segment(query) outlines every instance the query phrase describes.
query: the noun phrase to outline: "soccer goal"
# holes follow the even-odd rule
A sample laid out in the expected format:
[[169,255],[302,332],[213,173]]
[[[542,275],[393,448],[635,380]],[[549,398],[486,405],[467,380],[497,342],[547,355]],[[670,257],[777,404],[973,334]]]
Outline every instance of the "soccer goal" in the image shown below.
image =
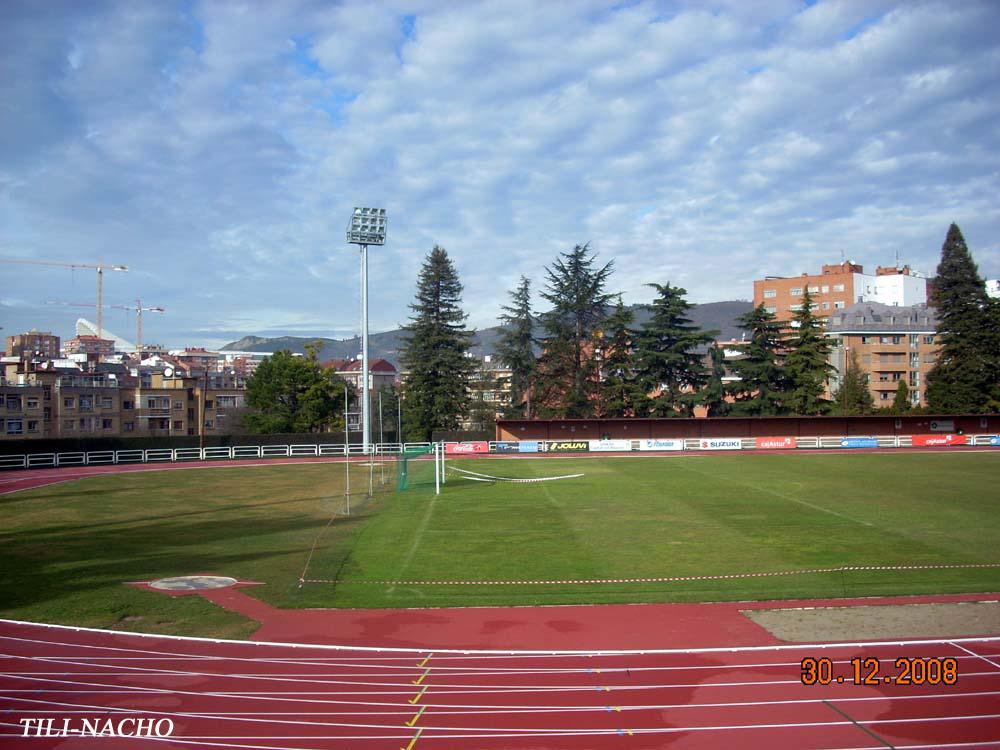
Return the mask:
[[443,463],[444,453],[442,444],[435,443],[430,445],[408,447],[396,456],[396,484],[398,493],[414,489],[434,489],[439,493],[444,468]]

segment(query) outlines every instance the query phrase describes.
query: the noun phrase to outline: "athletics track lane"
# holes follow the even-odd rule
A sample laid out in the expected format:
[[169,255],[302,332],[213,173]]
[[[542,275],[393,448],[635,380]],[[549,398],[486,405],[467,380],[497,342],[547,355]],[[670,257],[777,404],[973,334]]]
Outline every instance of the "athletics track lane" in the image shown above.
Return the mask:
[[[39,748],[110,748],[145,746],[187,748],[411,748],[519,748],[770,748],[1000,748],[1000,639],[850,646],[796,646],[582,654],[458,652],[324,647],[142,636],[0,621],[0,746]],[[956,686],[802,686],[799,660],[804,656],[829,656],[844,675],[851,656],[878,656],[887,668],[896,657],[950,656],[957,660],[959,676]],[[108,716],[172,719],[175,731],[170,739],[143,740],[73,737],[23,737],[22,719],[53,718],[79,728],[84,717],[105,721]]]

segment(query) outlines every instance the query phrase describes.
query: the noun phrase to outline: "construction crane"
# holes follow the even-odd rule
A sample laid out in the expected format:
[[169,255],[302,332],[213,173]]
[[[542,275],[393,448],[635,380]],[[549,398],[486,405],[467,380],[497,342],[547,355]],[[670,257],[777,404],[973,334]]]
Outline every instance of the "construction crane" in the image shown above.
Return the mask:
[[[143,307],[141,300],[137,298],[134,306],[124,305],[108,305],[104,307],[107,309],[118,309],[136,312],[136,355],[141,362],[142,356],[142,316],[143,312],[152,312],[165,313],[165,308],[158,306]],[[46,304],[60,305],[72,307],[83,307],[90,308],[94,306],[82,303],[55,302],[50,301]]]
[[89,264],[69,263],[50,261],[7,258],[0,258],[0,263],[8,263],[49,266],[76,269],[91,269],[97,271],[97,298],[96,307],[98,338],[103,338],[103,274],[105,269],[114,271],[125,272],[129,270],[127,266],[119,264]]

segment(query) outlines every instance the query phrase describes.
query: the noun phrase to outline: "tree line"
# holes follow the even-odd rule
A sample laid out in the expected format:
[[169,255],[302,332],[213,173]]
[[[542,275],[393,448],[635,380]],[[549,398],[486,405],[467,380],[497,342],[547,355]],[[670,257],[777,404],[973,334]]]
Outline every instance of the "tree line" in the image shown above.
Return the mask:
[[[815,316],[808,286],[789,325],[781,322],[761,304],[736,320],[745,333],[742,341],[723,345],[716,341],[719,331],[702,329],[691,322],[686,290],[668,282],[647,284],[654,293],[646,321],[637,326],[635,315],[609,287],[615,262],[601,264],[587,243],[559,255],[546,269],[538,298],[549,308],[539,314],[534,308],[532,281],[523,275],[499,314],[501,330],[494,353],[509,371],[510,405],[504,415],[511,418],[690,417],[700,408],[709,416],[855,415],[875,412],[866,377],[854,351],[835,392],[827,399],[828,385],[835,370],[829,360],[835,341],[825,334],[825,320]],[[420,269],[410,320],[405,324],[401,363],[406,376],[402,406],[406,440],[428,440],[433,433],[458,429],[464,417],[487,410],[487,405],[473,401],[469,385],[483,369],[469,354],[474,334],[461,307],[463,287],[446,249],[434,245]],[[940,414],[997,412],[1000,407],[1000,301],[990,298],[957,225],[951,225],[943,247],[931,302],[937,308],[939,353],[928,381],[928,411]],[[314,352],[294,362],[286,351],[263,363],[248,385],[247,400],[260,428],[335,429],[343,386],[320,371]],[[910,409],[907,385],[902,378],[890,412],[901,413]]]

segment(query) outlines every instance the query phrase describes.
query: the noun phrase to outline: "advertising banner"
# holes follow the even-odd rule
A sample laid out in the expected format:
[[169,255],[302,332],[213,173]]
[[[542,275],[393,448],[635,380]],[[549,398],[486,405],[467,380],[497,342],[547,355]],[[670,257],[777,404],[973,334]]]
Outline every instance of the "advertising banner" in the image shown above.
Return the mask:
[[518,442],[499,441],[495,443],[495,452],[499,454],[512,454],[520,452]]
[[989,446],[1000,447],[1000,436],[990,436],[989,441]]
[[644,439],[639,441],[639,449],[643,451],[678,451],[684,449],[684,439]]
[[761,449],[776,450],[793,449],[797,448],[797,437],[761,437],[756,439],[756,448]]
[[878,442],[877,438],[871,437],[861,437],[857,438],[842,438],[839,445],[843,448],[878,448]]
[[913,446],[939,446],[964,445],[968,444],[964,435],[947,434],[943,435],[913,435],[911,439]]
[[585,440],[580,440],[576,441],[549,441],[547,444],[547,452],[589,452],[589,441]]
[[930,422],[930,431],[940,433],[951,433],[955,431],[955,424],[953,419],[941,419],[939,420],[934,420]]
[[589,440],[589,450],[595,452],[610,452],[631,451],[631,440],[619,439],[612,440],[608,439],[605,440]]
[[517,444],[519,453],[538,453],[540,450],[540,445],[538,441],[521,441]]
[[742,450],[742,440],[739,438],[726,438],[724,439],[701,439],[699,442],[699,449],[706,450]]
[[446,443],[445,448],[446,455],[483,454],[489,453],[489,443],[485,441],[472,441],[474,442],[451,443]]

